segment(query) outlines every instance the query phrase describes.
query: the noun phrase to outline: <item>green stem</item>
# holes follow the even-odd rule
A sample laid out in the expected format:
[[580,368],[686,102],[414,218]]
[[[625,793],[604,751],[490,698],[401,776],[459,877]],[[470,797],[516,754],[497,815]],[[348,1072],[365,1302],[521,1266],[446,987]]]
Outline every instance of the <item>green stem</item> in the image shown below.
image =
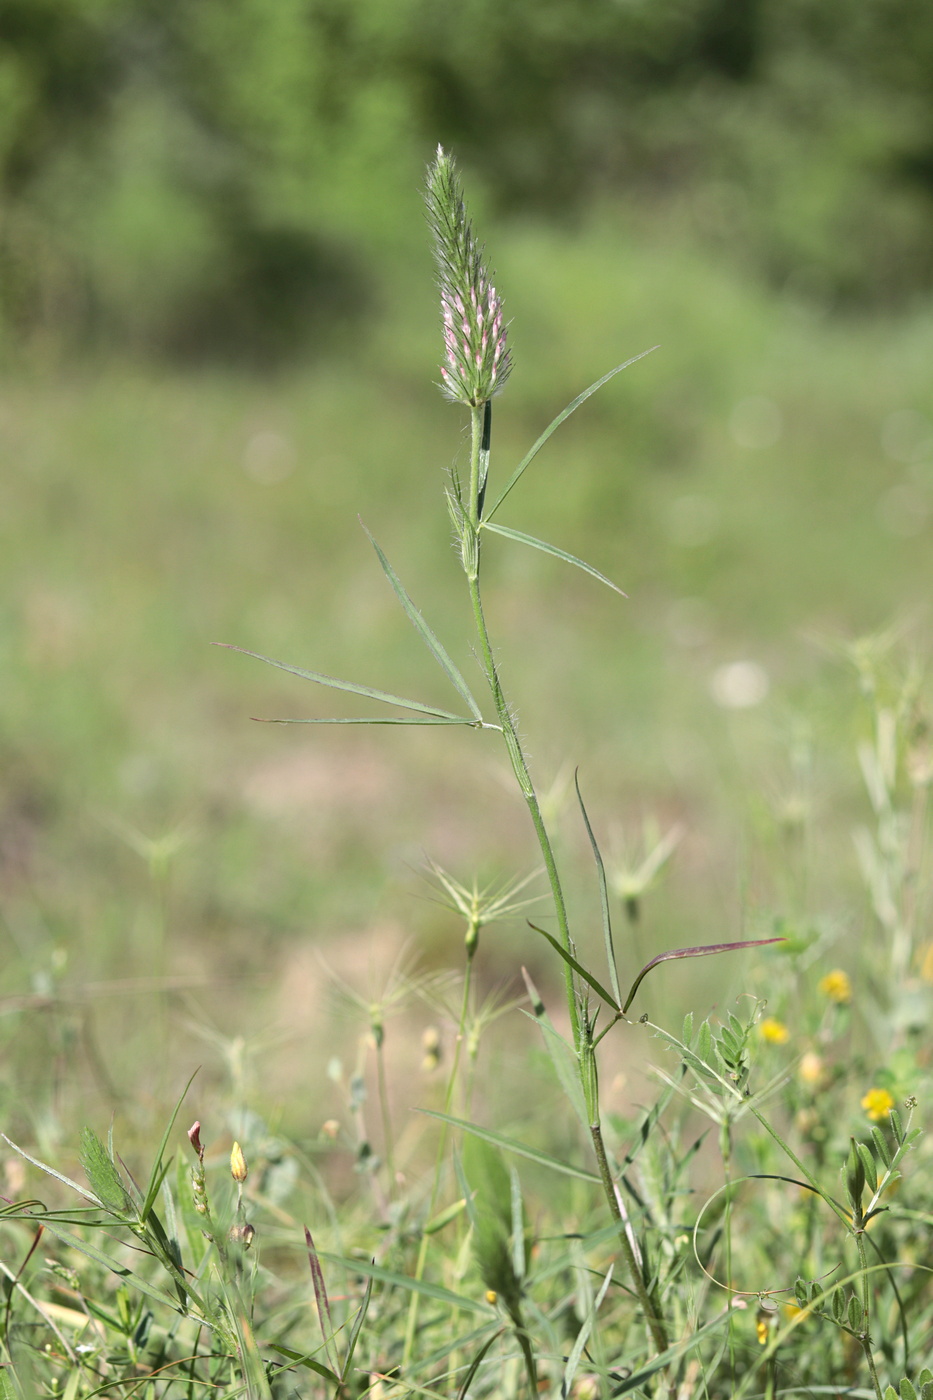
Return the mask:
[[874,1360],[870,1331],[871,1321],[871,1293],[870,1289],[867,1258],[864,1241],[864,1227],[860,1226],[854,1231],[860,1266],[862,1271],[861,1282],[863,1315],[860,1339],[877,1400],[883,1400],[881,1387]]
[[[467,528],[472,535],[470,557],[464,560],[474,617],[484,668],[512,767],[529,811],[542,854],[556,914],[561,944],[569,954],[572,950],[566,906],[553,851],[514,723],[502,689],[485,619],[479,582],[480,560],[480,537],[479,500],[481,452],[488,456],[488,406],[471,409],[471,452],[469,496],[465,504],[467,511]],[[571,966],[564,962],[565,991],[574,1047],[580,1051],[580,1022]]]
[[[491,404],[471,410],[471,451],[469,497],[463,504],[466,515],[462,553],[484,669],[512,767],[531,816],[551,890],[561,944],[568,955],[573,952],[566,906],[553,850],[509,706],[503,693],[485,619],[480,588],[481,495],[485,488],[490,442]],[[650,1297],[626,1228],[605,1150],[597,1104],[592,1104],[591,1135],[603,1188],[611,1214],[618,1223],[621,1252],[658,1352],[666,1351],[668,1344],[664,1325]],[[572,967],[563,961],[565,991],[573,1044],[582,1081],[584,1052],[594,1052],[588,1027],[584,1038]]]
[[622,1254],[636,1294],[640,1303],[655,1346],[659,1354],[668,1349],[668,1341],[663,1320],[659,1317],[644,1281],[641,1269],[630,1239],[626,1223],[618,1199],[602,1137],[600,1123],[596,1122],[589,1127],[602,1185],[612,1214],[618,1226],[618,1235]]

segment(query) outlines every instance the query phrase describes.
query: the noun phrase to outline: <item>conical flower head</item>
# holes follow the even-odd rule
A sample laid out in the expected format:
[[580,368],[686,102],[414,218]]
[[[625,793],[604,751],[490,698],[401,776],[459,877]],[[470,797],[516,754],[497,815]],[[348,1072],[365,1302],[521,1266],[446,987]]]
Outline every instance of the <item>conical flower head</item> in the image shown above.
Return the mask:
[[511,369],[511,355],[507,346],[501,299],[492,283],[464,205],[462,190],[452,158],[439,146],[427,176],[426,198],[429,222],[432,230],[441,301],[445,354],[441,369],[442,391],[449,400],[474,407],[484,404],[503,388]]

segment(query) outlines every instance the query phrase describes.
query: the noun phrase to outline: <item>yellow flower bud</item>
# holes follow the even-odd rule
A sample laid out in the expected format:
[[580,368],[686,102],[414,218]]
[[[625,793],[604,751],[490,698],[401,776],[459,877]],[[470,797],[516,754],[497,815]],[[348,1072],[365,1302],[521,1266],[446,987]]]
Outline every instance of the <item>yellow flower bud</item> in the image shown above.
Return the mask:
[[230,1168],[233,1179],[240,1184],[246,1181],[248,1174],[248,1166],[243,1152],[238,1142],[234,1142],[231,1152],[230,1161]]

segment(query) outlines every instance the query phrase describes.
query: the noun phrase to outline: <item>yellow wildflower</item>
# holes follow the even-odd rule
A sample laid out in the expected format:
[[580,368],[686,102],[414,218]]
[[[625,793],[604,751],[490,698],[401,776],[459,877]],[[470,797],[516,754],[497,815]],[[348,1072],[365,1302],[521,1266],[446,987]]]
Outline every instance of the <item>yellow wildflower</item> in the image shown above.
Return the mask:
[[886,1089],[875,1087],[868,1091],[861,1101],[861,1106],[871,1120],[876,1122],[888,1117],[895,1102],[893,1097]]
[[842,969],[834,969],[822,978],[818,985],[820,991],[829,999],[839,1004],[847,1004],[851,999],[852,991],[850,977]]
[[779,1045],[788,1042],[790,1032],[784,1023],[773,1017],[767,1017],[759,1025],[759,1036],[768,1043]]

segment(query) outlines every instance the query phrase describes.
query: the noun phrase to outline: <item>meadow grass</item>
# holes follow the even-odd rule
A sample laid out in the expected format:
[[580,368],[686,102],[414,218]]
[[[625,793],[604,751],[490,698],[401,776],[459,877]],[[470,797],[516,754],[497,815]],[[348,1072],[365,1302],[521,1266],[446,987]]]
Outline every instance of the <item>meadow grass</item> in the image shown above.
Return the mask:
[[[469,474],[462,424],[425,380],[438,355],[430,296],[402,268],[382,321],[355,357],[268,382],[104,367],[7,386],[1,426],[13,472],[4,535],[4,923],[6,931],[4,1130],[29,1155],[80,1181],[79,1149],[94,1202],[8,1151],[6,1198],[56,1209],[10,1207],[5,1225],[4,1385],[14,1394],[491,1394],[542,1388],[553,1395],[877,1393],[907,1376],[920,1394],[930,1350],[929,1193],[909,1132],[923,1117],[931,991],[926,793],[931,778],[918,620],[932,581],[933,411],[925,376],[931,320],[843,325],[759,294],[730,269],[695,266],[688,249],[640,245],[607,210],[582,241],[518,228],[495,242],[517,367],[494,417],[498,485],[563,402],[617,361],[664,342],[568,419],[503,509],[501,520],[584,556],[627,590],[626,602],[567,565],[501,539],[484,542],[487,611],[562,871],[579,959],[607,984],[593,857],[572,788],[575,763],[605,861],[623,985],[662,949],[783,936],[778,949],[659,967],[599,1049],[603,1136],[632,1231],[629,1246],[664,1331],[648,1334],[583,1129],[561,958],[525,920],[552,930],[542,878],[511,892],[540,859],[505,759],[472,730],[291,730],[248,724],[247,716],[376,714],[373,702],[326,693],[207,644],[219,640],[445,706],[451,688],[412,630],[354,517],[361,514],[469,682],[480,684],[441,495],[451,461]],[[461,952],[485,890],[507,908],[465,962]],[[449,1132],[414,1107],[482,1124],[487,1137]],[[182,1084],[201,1065],[170,1136],[155,1150]],[[244,1181],[230,1177],[233,1138],[250,1164]],[[206,1151],[192,1153],[182,1131],[197,1117]],[[859,1224],[878,1192],[886,1212]]]

